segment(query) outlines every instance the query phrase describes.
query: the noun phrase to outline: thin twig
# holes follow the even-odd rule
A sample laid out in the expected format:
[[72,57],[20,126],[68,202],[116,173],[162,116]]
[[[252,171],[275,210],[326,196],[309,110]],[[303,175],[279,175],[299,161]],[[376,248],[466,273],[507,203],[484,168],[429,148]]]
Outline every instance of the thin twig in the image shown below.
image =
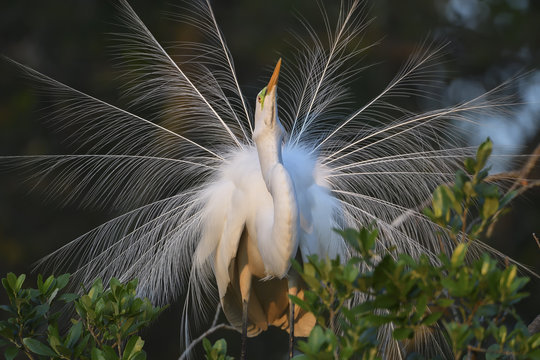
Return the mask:
[[528,330],[531,335],[533,335],[540,332],[540,315],[538,315],[528,326]]
[[[493,350],[489,350],[489,353],[493,353],[498,354],[510,356],[514,356],[518,353],[516,353],[509,351]],[[482,348],[469,345],[467,347],[468,351],[486,353],[488,353],[488,350],[483,348]]]
[[187,357],[193,348],[205,338],[211,334],[221,329],[238,331],[235,327],[234,327],[230,325],[223,323],[222,324],[216,325],[212,327],[199,336],[198,338],[194,339],[181,355],[178,359],[178,360],[182,360],[187,359]]
[[508,190],[511,191],[523,185],[523,181],[527,182],[526,178],[532,171],[540,158],[540,144],[535,149],[532,154],[530,154],[528,160],[521,169],[517,170],[511,171],[490,175],[486,179],[486,181],[491,182],[499,180],[510,179],[515,179],[512,187]]
[[526,179],[527,175],[528,176],[535,166],[540,156],[540,145],[538,145],[530,156],[529,160],[527,162],[522,168],[520,172],[519,176],[516,180],[513,185],[509,190],[510,191],[511,191],[520,186],[523,186],[522,181],[522,179]]
[[[511,187],[506,192],[505,196],[516,189],[515,198],[532,188],[540,185],[540,180],[529,181],[527,178],[534,168],[540,157],[540,145],[538,145],[530,156],[528,160],[520,170],[488,176],[485,181],[494,181],[500,179],[502,175],[508,178],[514,178],[515,180]],[[495,225],[498,221],[503,210],[503,208],[493,215],[493,219],[486,233],[487,237],[490,237],[494,229]]]
[[[516,191],[515,196],[511,200],[511,201],[521,195],[525,192],[535,187],[540,187],[540,180],[536,180],[534,181],[519,181],[520,186]],[[496,212],[493,216],[493,220],[490,225],[486,233],[486,237],[491,237],[494,230],[495,226],[499,219],[504,209],[500,209],[500,210]],[[513,190],[508,190],[507,194]]]
[[221,307],[221,303],[218,303],[216,310],[216,311],[211,327],[217,326],[216,325],[219,318]]
[[534,232],[532,235],[536,242],[538,247],[540,248],[540,241],[536,234]]

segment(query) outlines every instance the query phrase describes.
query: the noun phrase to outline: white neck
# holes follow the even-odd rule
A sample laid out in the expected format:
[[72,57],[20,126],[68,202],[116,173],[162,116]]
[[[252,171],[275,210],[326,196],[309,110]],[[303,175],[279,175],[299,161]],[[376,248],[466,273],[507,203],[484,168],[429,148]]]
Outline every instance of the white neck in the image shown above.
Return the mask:
[[272,198],[274,207],[274,214],[270,242],[276,255],[271,263],[271,267],[266,269],[269,275],[281,277],[285,276],[289,267],[289,259],[295,257],[297,246],[297,235],[299,214],[293,181],[288,172],[283,165],[281,149],[282,145],[281,127],[276,132],[272,131],[266,131],[257,133],[254,139],[257,149],[263,179]]
[[265,132],[254,137],[260,164],[262,176],[270,193],[273,191],[270,189],[271,181],[271,170],[278,164],[283,164],[282,157],[282,136],[273,132]]

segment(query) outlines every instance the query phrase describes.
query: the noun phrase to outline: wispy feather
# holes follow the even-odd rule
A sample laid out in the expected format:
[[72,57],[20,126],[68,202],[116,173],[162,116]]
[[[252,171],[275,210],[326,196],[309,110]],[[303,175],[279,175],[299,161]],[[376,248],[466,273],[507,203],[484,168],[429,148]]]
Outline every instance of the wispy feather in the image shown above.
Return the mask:
[[[99,277],[106,281],[114,276],[124,280],[139,278],[140,294],[162,304],[187,295],[184,311],[184,337],[190,341],[189,317],[198,314],[197,324],[204,324],[207,306],[200,298],[212,302],[217,296],[214,263],[226,220],[253,211],[244,204],[232,207],[233,184],[261,178],[254,141],[252,111],[242,92],[236,73],[233,59],[208,0],[196,0],[177,14],[168,14],[172,19],[189,23],[202,33],[207,43],[180,42],[164,48],[125,0],[118,0],[122,32],[116,33],[113,54],[124,73],[123,96],[129,103],[124,109],[64,84],[12,60],[15,65],[41,89],[58,99],[49,121],[59,129],[71,134],[66,140],[76,147],[75,154],[2,157],[1,164],[21,170],[36,184],[46,184],[46,194],[83,206],[120,209],[126,212],[79,237],[43,259],[39,265],[57,270],[75,268],[75,278],[86,284]],[[288,136],[283,145],[283,161],[297,188],[311,189],[320,201],[309,216],[323,255],[348,254],[350,249],[330,230],[334,227],[357,227],[374,222],[382,235],[378,247],[417,257],[425,253],[436,263],[438,253],[451,251],[455,244],[429,236],[440,229],[419,211],[437,185],[451,182],[463,159],[476,153],[474,148],[461,146],[458,123],[474,123],[478,117],[509,111],[516,101],[505,94],[506,83],[476,98],[451,107],[417,114],[390,103],[396,96],[428,96],[438,77],[437,65],[446,47],[424,41],[383,90],[365,105],[352,109],[348,85],[363,68],[357,64],[363,53],[375,44],[365,45],[362,37],[370,23],[363,1],[355,0],[343,3],[336,20],[330,19],[320,5],[328,37],[322,40],[306,20],[300,19],[306,34],[294,37],[295,54],[287,61],[280,82],[279,114]],[[405,356],[398,343],[388,341],[382,351],[392,359]],[[443,347],[436,334],[425,333],[426,342]],[[479,242],[477,251],[496,251]],[[390,340],[391,327],[379,334]],[[447,137],[449,127],[453,130],[454,137]],[[309,204],[309,197],[297,200]],[[258,172],[259,178],[249,177]]]

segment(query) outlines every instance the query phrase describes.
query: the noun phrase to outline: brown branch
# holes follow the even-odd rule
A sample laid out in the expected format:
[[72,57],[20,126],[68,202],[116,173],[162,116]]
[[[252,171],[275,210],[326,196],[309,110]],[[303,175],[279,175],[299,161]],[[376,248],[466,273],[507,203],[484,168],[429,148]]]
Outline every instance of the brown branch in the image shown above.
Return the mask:
[[540,145],[538,145],[533,152],[529,157],[528,161],[524,164],[522,168],[518,170],[511,171],[490,175],[485,180],[489,182],[493,182],[498,180],[509,179],[513,179],[515,180],[513,184],[508,191],[508,192],[513,190],[528,183],[527,177],[532,171],[540,158]]
[[533,335],[540,332],[540,315],[539,315],[529,324],[528,329],[530,334]]
[[224,323],[221,324],[213,326],[191,342],[190,344],[184,351],[178,359],[179,360],[185,360],[193,348],[205,338],[209,335],[221,329],[238,331],[235,327]]
[[[534,168],[540,157],[540,145],[538,145],[530,156],[528,160],[520,170],[497,174],[487,177],[485,181],[495,181],[501,179],[515,178],[515,180],[511,187],[506,191],[505,196],[516,189],[516,195],[514,198],[522,194],[526,191],[537,186],[540,186],[540,180],[536,180],[532,181],[527,179],[527,178]],[[487,237],[490,237],[493,232],[495,225],[498,221],[503,210],[503,208],[493,215],[493,219],[486,233]]]
[[119,358],[120,359],[122,359],[122,341],[120,333],[118,333],[117,336],[116,344],[117,346],[117,350]]
[[540,145],[538,145],[530,156],[529,160],[527,162],[522,168],[519,174],[519,178],[515,181],[513,185],[509,190],[510,191],[514,190],[515,189],[520,186],[523,186],[522,180],[526,178],[528,176],[535,166],[537,162],[540,157]]
[[218,303],[212,324],[211,326],[213,327],[216,326],[220,313],[221,308],[221,304],[219,301]]
[[[479,352],[483,353],[487,353],[489,351],[486,349],[469,345],[467,347],[468,351]],[[512,356],[516,355],[516,353],[508,351],[504,351],[496,350],[492,352],[503,355]]]
[[97,335],[93,330],[93,328],[89,322],[87,317],[87,322],[85,322],[86,327],[89,332],[98,346],[100,347],[103,345]]
[[31,352],[30,351],[26,346],[26,345],[23,344],[22,349],[25,354],[28,358],[30,360],[34,360],[34,357],[33,357]]

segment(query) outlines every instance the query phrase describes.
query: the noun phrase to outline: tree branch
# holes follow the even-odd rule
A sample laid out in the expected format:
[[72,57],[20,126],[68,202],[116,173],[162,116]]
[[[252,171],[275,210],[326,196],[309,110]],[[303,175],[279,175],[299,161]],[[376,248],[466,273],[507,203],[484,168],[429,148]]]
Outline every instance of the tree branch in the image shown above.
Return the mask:
[[540,332],[540,315],[539,315],[529,324],[528,329],[530,334],[533,335]]
[[218,303],[212,324],[212,327],[216,326],[220,313],[221,308],[221,304],[219,301]]
[[[178,359],[179,360],[185,360],[193,348],[205,338],[211,334],[221,329],[238,331],[235,327],[234,327],[230,325],[223,323],[216,325],[213,326],[198,337],[191,342],[190,344],[184,351]],[[219,313],[220,307],[218,307],[218,311],[215,313]]]

